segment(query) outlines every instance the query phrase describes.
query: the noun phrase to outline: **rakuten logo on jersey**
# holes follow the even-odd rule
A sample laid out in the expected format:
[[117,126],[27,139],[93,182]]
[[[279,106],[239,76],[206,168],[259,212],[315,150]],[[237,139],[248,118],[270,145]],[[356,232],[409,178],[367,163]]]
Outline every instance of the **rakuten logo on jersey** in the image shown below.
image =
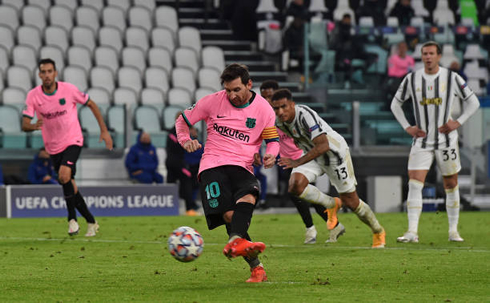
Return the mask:
[[67,114],[67,110],[62,110],[64,111],[58,111],[50,113],[41,113],[44,119],[53,119],[63,115]]
[[249,142],[250,137],[249,136],[244,134],[237,130],[224,126],[219,126],[218,124],[214,123],[213,125],[213,129],[220,134],[226,137],[227,137],[240,140],[245,142]]

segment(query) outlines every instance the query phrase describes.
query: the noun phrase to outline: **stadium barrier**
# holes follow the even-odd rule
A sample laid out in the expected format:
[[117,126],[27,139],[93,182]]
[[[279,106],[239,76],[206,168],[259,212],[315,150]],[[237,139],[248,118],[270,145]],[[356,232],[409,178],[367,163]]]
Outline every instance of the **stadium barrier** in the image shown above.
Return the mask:
[[[168,216],[179,215],[179,205],[178,184],[150,185],[134,184],[136,185],[112,186],[79,186],[80,190],[91,212],[96,216]],[[67,217],[66,205],[61,187],[57,185],[9,185],[0,190],[0,216],[11,218],[56,217]]]

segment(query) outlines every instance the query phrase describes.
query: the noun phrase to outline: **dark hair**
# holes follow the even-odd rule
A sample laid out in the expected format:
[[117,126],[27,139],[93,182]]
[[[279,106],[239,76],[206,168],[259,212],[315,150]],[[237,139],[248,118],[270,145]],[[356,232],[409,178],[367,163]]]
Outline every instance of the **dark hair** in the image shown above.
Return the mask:
[[433,41],[429,41],[425,43],[422,46],[421,50],[422,52],[423,48],[431,46],[436,46],[437,50],[437,54],[442,54],[442,50],[440,44],[436,43],[438,42]]
[[46,64],[52,64],[55,71],[56,69],[56,65],[54,61],[52,59],[48,58],[44,58],[39,61],[38,65],[39,71],[41,67],[41,65]]
[[285,98],[288,100],[292,100],[292,95],[289,89],[280,89],[276,91],[275,91],[271,98],[272,103],[274,101],[280,100],[284,98]]
[[260,90],[271,89],[275,90],[279,89],[279,85],[277,81],[275,80],[266,80],[263,82],[262,83],[260,87]]
[[237,63],[232,63],[225,68],[220,76],[222,85],[226,82],[230,82],[238,78],[241,78],[241,82],[245,85],[247,85],[250,79],[248,68],[246,65]]
[[342,19],[348,18],[351,19],[351,15],[347,13],[345,13],[342,17]]

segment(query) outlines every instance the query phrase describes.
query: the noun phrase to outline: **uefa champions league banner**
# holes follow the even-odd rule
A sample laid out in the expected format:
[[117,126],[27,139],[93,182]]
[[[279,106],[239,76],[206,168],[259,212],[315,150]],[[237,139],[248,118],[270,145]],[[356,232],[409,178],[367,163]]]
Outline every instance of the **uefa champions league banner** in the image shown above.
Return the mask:
[[[163,185],[136,185],[114,186],[79,186],[80,190],[91,212],[96,216],[158,216],[179,215],[179,205],[178,186],[175,184],[167,184]],[[61,186],[57,185],[12,185],[6,187],[6,192],[7,218],[46,217],[67,217],[66,205]]]

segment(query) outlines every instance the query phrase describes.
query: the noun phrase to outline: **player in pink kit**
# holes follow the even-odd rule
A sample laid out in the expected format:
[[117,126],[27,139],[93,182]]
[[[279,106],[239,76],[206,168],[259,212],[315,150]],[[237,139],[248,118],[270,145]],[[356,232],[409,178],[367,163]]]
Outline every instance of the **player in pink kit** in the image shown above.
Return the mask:
[[202,98],[192,107],[184,111],[176,122],[178,141],[189,153],[202,147],[198,140],[191,140],[188,128],[203,119],[207,125],[207,138],[203,155],[200,163],[199,176],[203,207],[209,230],[225,224],[229,237],[229,241],[222,252],[229,258],[243,256],[250,266],[251,276],[246,282],[262,282],[268,280],[264,268],[257,255],[265,250],[265,245],[261,242],[252,242],[247,232],[259,193],[259,184],[253,173],[254,155],[264,139],[267,145],[263,161],[265,168],[273,167],[279,148],[279,138],[274,124],[275,114],[267,101],[251,90],[252,84],[246,65],[231,64],[221,73],[221,81],[225,89]]
[[[52,59],[42,59],[39,63],[39,76],[42,81],[42,85],[36,87],[29,92],[27,96],[25,109],[23,113],[22,130],[27,132],[41,130],[46,150],[52,158],[54,167],[58,173],[59,181],[62,186],[68,212],[69,235],[76,235],[79,231],[76,215],[76,208],[87,221],[87,232],[85,236],[90,237],[95,236],[99,226],[87,206],[75,183],[76,164],[83,145],[83,138],[77,112],[77,103],[87,106],[91,109],[101,129],[100,142],[104,140],[107,149],[112,150],[113,144],[101,114],[95,102],[86,94],[79,91],[77,87],[69,83],[56,81],[57,73],[55,63]],[[37,113],[38,120],[34,124],[30,123]]]

